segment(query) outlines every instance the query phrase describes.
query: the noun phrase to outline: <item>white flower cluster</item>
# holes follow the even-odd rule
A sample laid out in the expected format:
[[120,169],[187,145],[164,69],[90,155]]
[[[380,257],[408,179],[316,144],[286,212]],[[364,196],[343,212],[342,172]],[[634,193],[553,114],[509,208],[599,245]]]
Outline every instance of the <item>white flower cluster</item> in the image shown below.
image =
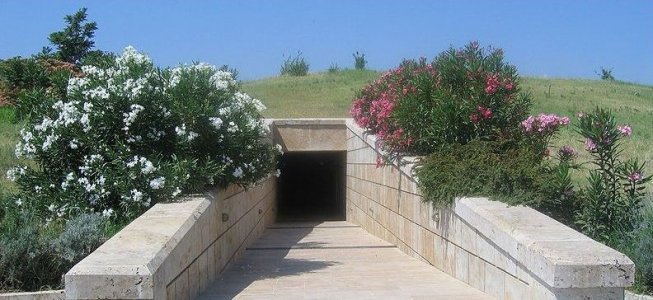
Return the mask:
[[124,50],[122,55],[116,58],[116,63],[119,68],[124,69],[129,69],[130,65],[135,65],[152,64],[151,59],[147,56],[139,52],[132,46],[127,46]]
[[9,169],[6,173],[6,177],[9,181],[13,182],[17,181],[20,177],[25,175],[26,173],[26,168],[21,166],[22,167],[17,167]]
[[126,195],[122,195],[120,198],[128,203],[136,203],[145,207],[149,207],[151,203],[151,198],[149,197],[146,198],[145,194],[137,189],[133,189]]
[[133,168],[137,166],[138,165],[141,167],[140,172],[141,174],[146,175],[150,174],[159,170],[154,165],[154,164],[145,157],[134,156],[132,159],[125,164],[128,168]]
[[165,178],[163,177],[158,177],[154,179],[153,179],[149,182],[149,186],[154,190],[157,190],[163,188],[165,185]]
[[209,120],[213,126],[217,129],[220,129],[223,123],[223,120],[221,118],[217,117],[210,117]]
[[186,124],[182,124],[180,128],[178,125],[175,129],[177,136],[181,137],[186,140],[188,143],[200,135],[192,131],[187,130],[186,128]]
[[[82,66],[84,76],[69,78],[67,100],[54,103],[41,119],[27,126],[21,133],[15,152],[17,157],[31,158],[39,164],[39,168],[29,169],[23,166],[6,172],[7,179],[22,183],[33,181],[30,197],[22,197],[17,206],[33,199],[43,202],[42,209],[49,211],[51,219],[71,216],[76,212],[85,211],[110,216],[134,216],[155,201],[178,197],[184,188],[200,183],[207,184],[236,182],[244,185],[272,171],[273,148],[259,145],[270,128],[261,120],[261,112],[266,108],[260,101],[238,91],[238,85],[231,74],[204,63],[158,71],[149,58],[128,46],[109,68]],[[199,173],[215,166],[225,171],[200,178],[191,176],[196,169]],[[214,159],[205,165],[193,163],[207,158]],[[202,143],[190,143],[202,134]],[[178,95],[190,95],[180,100]],[[56,177],[49,173],[57,170]],[[266,153],[253,153],[262,149]]]
[[[72,101],[68,102],[58,101],[52,105],[52,108],[57,115],[56,119],[52,119],[46,116],[42,119],[40,123],[34,125],[32,131],[21,130],[21,139],[17,144],[15,150],[15,154],[17,158],[32,158],[39,148],[43,151],[47,151],[61,138],[60,131],[76,125],[84,132],[88,132],[92,129],[90,117],[90,111],[93,105],[89,103],[85,103],[80,111],[80,101]],[[67,143],[71,149],[76,149],[79,145],[77,139]],[[40,141],[40,144],[34,144]]]
[[233,75],[229,72],[218,70],[211,76],[210,80],[213,83],[217,90],[224,91],[228,91],[228,90],[236,85],[236,83],[232,76]]
[[250,106],[255,108],[258,113],[260,113],[266,109],[265,105],[259,100],[254,98],[253,98],[247,94],[239,92],[234,93],[234,106],[239,107]]
[[139,113],[144,110],[144,107],[138,104],[133,104],[130,106],[131,110],[131,111],[123,114],[124,118],[123,117],[123,122],[125,126],[123,128],[124,131],[129,131],[129,127],[136,119]]

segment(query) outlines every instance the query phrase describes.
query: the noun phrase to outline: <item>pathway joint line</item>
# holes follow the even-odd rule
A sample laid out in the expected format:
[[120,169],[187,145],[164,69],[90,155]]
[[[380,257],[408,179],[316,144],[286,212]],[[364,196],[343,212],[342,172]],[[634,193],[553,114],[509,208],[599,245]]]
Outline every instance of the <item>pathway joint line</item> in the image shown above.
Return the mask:
[[304,247],[303,246],[281,247],[258,247],[246,248],[246,250],[281,250],[312,249],[316,250],[327,249],[363,249],[386,248],[396,248],[396,246],[388,245],[374,245],[372,246],[337,246],[315,247],[308,246]]

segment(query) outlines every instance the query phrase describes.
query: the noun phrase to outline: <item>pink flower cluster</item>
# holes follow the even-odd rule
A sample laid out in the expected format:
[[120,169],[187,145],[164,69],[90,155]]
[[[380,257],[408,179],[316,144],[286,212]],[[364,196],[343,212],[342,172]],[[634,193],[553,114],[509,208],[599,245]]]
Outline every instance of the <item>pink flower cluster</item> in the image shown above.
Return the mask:
[[492,95],[496,93],[499,89],[501,87],[508,91],[512,91],[514,88],[514,83],[510,79],[506,79],[501,82],[499,75],[500,74],[495,73],[493,74],[489,74],[486,78],[485,89],[485,93],[489,95]]
[[577,151],[572,147],[568,145],[564,145],[566,146],[561,147],[558,152],[559,157],[563,160],[569,160],[575,158],[577,155]]
[[500,85],[499,78],[498,74],[492,74],[487,77],[486,82],[485,90],[486,94],[491,95],[497,92],[498,89]]
[[643,177],[641,173],[642,172],[634,172],[628,175],[628,177],[629,181],[633,182],[633,183],[641,180]]
[[595,151],[597,148],[596,142],[593,140],[589,138],[585,140],[585,148],[586,150],[592,152],[590,151]]
[[489,119],[493,117],[493,113],[492,110],[486,107],[478,105],[476,111],[471,113],[470,116],[470,121],[475,124],[476,124],[480,123],[481,119]]
[[618,126],[617,128],[623,136],[627,137],[632,135],[632,128],[628,125],[620,125],[622,126]]
[[[402,66],[391,70],[385,73],[372,83],[364,88],[361,93],[361,97],[353,101],[352,107],[350,113],[358,125],[369,130],[374,134],[383,142],[385,146],[398,150],[407,148],[412,142],[411,137],[405,136],[403,129],[398,126],[392,115],[397,103],[400,98],[417,92],[417,88],[410,83],[410,77],[426,74],[434,79],[437,75],[436,70],[429,64],[424,64],[415,68],[406,68]],[[437,80],[433,80],[437,84]]]
[[525,133],[534,134],[549,134],[554,132],[558,130],[562,126],[568,125],[570,121],[568,117],[561,117],[554,114],[541,114],[537,116],[530,116],[525,120],[521,122],[522,128]]

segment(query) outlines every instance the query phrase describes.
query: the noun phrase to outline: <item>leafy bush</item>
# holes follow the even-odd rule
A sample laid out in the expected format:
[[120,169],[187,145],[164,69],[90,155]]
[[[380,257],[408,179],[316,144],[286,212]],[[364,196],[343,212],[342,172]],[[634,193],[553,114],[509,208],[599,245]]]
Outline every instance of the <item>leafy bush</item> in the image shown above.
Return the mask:
[[444,144],[422,160],[416,170],[420,189],[424,194],[425,198],[433,202],[438,207],[444,207],[450,204],[456,197],[465,196],[489,196],[495,199],[514,204],[533,204],[535,200],[542,197],[541,189],[551,177],[540,163],[541,157],[539,153],[534,152],[529,148],[514,142],[482,141],[477,140],[464,144]]
[[3,216],[0,227],[0,264],[0,290],[38,290],[46,287],[53,288],[63,288],[63,275],[74,265],[104,242],[108,236],[105,231],[107,219],[99,215],[82,215],[72,220],[65,226],[55,223],[43,224],[38,216],[26,210],[17,210],[10,214]]
[[237,69],[229,67],[229,66],[225,64],[218,68],[219,72],[220,71],[231,73],[232,77],[233,80],[238,81],[238,78],[239,72]]
[[14,57],[3,61],[0,65],[0,79],[4,88],[3,88],[8,97],[14,100],[22,91],[40,88],[45,89],[50,83],[47,68],[38,62],[38,60],[31,58]]
[[108,238],[105,231],[108,221],[107,217],[97,214],[82,214],[67,222],[65,228],[57,238],[51,242],[51,246],[63,265],[62,271],[65,272],[75,264],[95,250],[98,247]]
[[653,275],[651,251],[653,240],[653,213],[640,217],[646,186],[652,178],[644,175],[645,165],[637,160],[621,158],[621,140],[633,134],[630,126],[617,124],[611,112],[598,108],[590,113],[580,113],[576,131],[585,139],[585,146],[591,157],[587,185],[578,187],[572,177],[573,172],[584,168],[587,163],[577,163],[578,152],[569,146],[562,146],[552,160],[548,144],[561,127],[569,124],[571,119],[551,114],[527,115],[530,105],[529,95],[519,92],[519,80],[515,67],[505,64],[501,50],[485,51],[474,42],[461,49],[451,49],[439,55],[433,62],[406,60],[396,69],[391,70],[363,89],[353,103],[351,113],[357,124],[377,136],[377,140],[392,160],[408,155],[421,155],[415,171],[424,198],[439,207],[450,205],[457,196],[486,196],[508,203],[530,205],[599,241],[626,252],[636,262],[638,270],[637,290],[646,290],[653,286]]
[[80,62],[81,65],[89,65],[98,67],[103,68],[107,68],[113,65],[116,57],[114,53],[102,51],[103,50],[95,50],[87,52],[85,56],[83,56]]
[[340,67],[335,63],[332,63],[328,69],[328,73],[336,73],[340,71]]
[[587,186],[583,188],[582,193],[581,209],[578,214],[577,222],[580,226],[583,232],[598,240],[611,244],[611,240],[618,239],[622,233],[631,231],[637,223],[637,217],[642,204],[645,186],[652,178],[644,176],[644,163],[639,163],[637,159],[621,160],[621,138],[632,135],[632,128],[627,125],[617,125],[611,112],[598,108],[593,112],[579,114],[579,122],[577,130],[585,140],[585,146],[592,158],[591,163],[595,166],[589,173]]
[[304,76],[308,74],[309,64],[305,60],[301,52],[297,52],[299,53],[294,57],[290,54],[287,59],[285,59],[281,67],[280,73],[281,75],[298,76]]
[[42,105],[51,106],[51,102],[41,103],[40,98],[55,98],[61,100],[66,100],[66,89],[69,78],[73,76],[82,76],[77,65],[92,65],[105,68],[113,64],[115,57],[112,53],[92,49],[94,44],[93,37],[97,27],[95,22],[86,22],[86,9],[84,7],[75,14],[64,17],[68,25],[61,31],[52,33],[49,37],[50,42],[58,49],[54,53],[50,47],[44,47],[42,51],[29,58],[16,57],[0,62],[0,105],[15,104],[17,111],[17,120],[28,119],[33,115],[38,115]]
[[17,57],[4,61],[0,66],[0,82],[5,95],[10,103],[15,105],[17,120],[28,119],[31,115],[39,115],[41,106],[46,105],[53,104],[49,102],[42,103],[44,99],[58,98],[59,99],[65,99],[68,79],[72,76],[81,74],[75,66],[64,62],[52,59],[22,58]]
[[364,70],[366,67],[367,62],[365,59],[365,54],[363,53],[359,53],[357,50],[356,52],[352,54],[354,58],[354,66],[356,70]]
[[44,231],[40,223],[38,217],[26,211],[20,211],[16,214],[8,214],[4,216],[0,229],[0,269],[4,270],[0,274],[0,289],[11,290],[32,290],[41,288],[44,282],[59,283],[61,274],[54,272],[44,272],[44,270],[55,270],[55,256],[48,246],[48,241],[55,235]]
[[383,147],[390,152],[391,158],[407,154],[428,154],[439,145],[450,143],[464,144],[474,139],[489,140],[509,139],[521,135],[520,122],[525,118],[530,106],[530,99],[528,95],[520,93],[519,82],[515,67],[504,63],[502,51],[489,49],[489,54],[476,43],[471,43],[464,48],[457,50],[452,48],[442,53],[431,63],[427,63],[425,59],[415,60],[406,60],[397,68],[389,71],[360,92],[352,107],[352,115],[357,123],[379,137]]
[[614,76],[612,74],[612,69],[607,69],[603,67],[602,66],[600,72],[597,72],[597,74],[602,80],[613,81],[615,80]]
[[200,191],[208,185],[224,186],[234,183],[247,186],[273,171],[276,152],[273,146],[263,140],[269,132],[259,113],[265,108],[260,102],[237,90],[237,85],[230,74],[205,64],[198,64],[163,70],[157,69],[149,58],[128,46],[109,68],[82,66],[85,77],[74,77],[69,80],[67,88],[68,101],[57,101],[21,131],[21,138],[16,148],[17,156],[33,159],[36,165],[22,166],[7,171],[7,177],[17,183],[22,192],[13,197],[16,209],[28,209],[51,220],[69,219],[82,213],[99,213],[128,221],[157,202],[174,199],[184,192]]
[[644,208],[642,212],[641,221],[627,237],[624,242],[620,245],[618,249],[624,252],[628,257],[632,259],[636,266],[636,272],[635,281],[633,288],[636,292],[643,293],[649,293],[653,292],[653,251],[650,250],[653,249],[653,206],[649,206]]

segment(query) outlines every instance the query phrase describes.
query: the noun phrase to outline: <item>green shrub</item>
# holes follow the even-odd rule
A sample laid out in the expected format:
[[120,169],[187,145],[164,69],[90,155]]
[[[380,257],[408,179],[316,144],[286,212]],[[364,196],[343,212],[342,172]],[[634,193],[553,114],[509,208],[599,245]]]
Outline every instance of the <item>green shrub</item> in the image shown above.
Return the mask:
[[359,53],[357,50],[356,52],[352,54],[354,58],[354,66],[356,70],[364,70],[366,67],[367,62],[365,59],[365,54],[363,53]]
[[442,53],[431,63],[427,63],[425,58],[418,61],[406,60],[399,67],[384,74],[376,81],[363,89],[353,104],[351,113],[356,122],[362,127],[377,135],[383,148],[389,152],[391,158],[407,154],[425,155],[429,153],[439,145],[451,143],[464,144],[474,139],[489,140],[511,139],[521,135],[520,122],[525,119],[530,107],[530,96],[520,92],[518,75],[514,66],[504,63],[502,50],[480,48],[477,43],[471,43],[462,49],[450,49]]
[[340,71],[340,67],[336,63],[332,63],[328,69],[327,71],[331,74],[336,73]]
[[56,234],[45,229],[37,216],[22,209],[15,214],[5,214],[0,225],[0,270],[0,289],[9,290],[37,290],[47,285],[59,285],[61,278],[57,266],[56,256],[49,247],[49,242]]
[[614,76],[612,74],[612,69],[609,69],[602,67],[600,68],[600,72],[597,72],[597,74],[602,80],[613,81],[615,80]]
[[642,293],[653,293],[653,251],[651,251],[653,248],[653,204],[649,195],[649,205],[644,207],[641,212],[641,216],[639,224],[635,227],[633,231],[628,234],[624,234],[621,239],[621,243],[616,248],[625,254],[635,263],[636,269],[635,282],[632,288],[635,292]]
[[233,79],[234,80],[238,82],[239,71],[235,68],[232,68],[225,64],[226,65],[223,65],[219,68],[217,69],[220,71],[227,72],[231,74]]
[[543,186],[550,180],[550,176],[540,163],[541,156],[516,142],[502,141],[504,142],[475,140],[465,144],[444,144],[420,161],[419,167],[415,169],[420,189],[424,194],[425,198],[433,202],[438,207],[444,207],[450,204],[456,197],[467,196],[488,196],[494,199],[513,204],[533,204],[542,197],[541,191]]
[[82,213],[102,213],[119,220],[131,220],[156,202],[175,199],[183,192],[200,192],[207,186],[225,186],[232,183],[246,185],[254,183],[274,170],[276,151],[273,146],[263,140],[269,132],[259,113],[265,108],[259,101],[239,91],[231,74],[204,63],[170,69],[157,69],[148,57],[129,47],[107,68],[83,66],[84,77],[72,77],[68,83],[66,101],[57,101],[46,107],[43,112],[23,129],[16,150],[17,156],[33,159],[36,165],[21,166],[7,171],[7,177],[17,183],[22,191],[15,197],[18,209],[29,209],[49,220],[71,219]]
[[582,189],[581,207],[576,220],[583,232],[591,237],[608,244],[614,244],[613,240],[618,240],[623,233],[631,231],[638,222],[637,217],[642,205],[646,184],[651,180],[651,176],[644,176],[645,163],[639,163],[637,159],[629,159],[624,161],[621,156],[621,139],[630,136],[633,130],[627,125],[617,125],[613,115],[610,111],[598,108],[592,112],[579,114],[578,132],[585,140],[585,146],[592,158],[591,163],[594,167],[587,178],[588,185]]
[[71,76],[75,75],[79,75],[77,68],[73,65],[51,59],[42,59],[32,58],[24,59],[17,57],[5,61],[0,67],[0,80],[6,95],[11,103],[15,105],[16,113],[16,119],[21,120],[28,119],[32,116],[37,116],[41,114],[43,106],[48,106],[52,105],[53,101],[47,101],[54,99],[65,99],[66,95],[66,86]]
[[81,58],[80,65],[88,65],[95,66],[101,68],[108,68],[112,66],[115,60],[116,56],[114,53],[102,51],[103,50],[94,50],[88,52]]
[[95,250],[98,247],[108,238],[105,229],[108,223],[108,218],[98,214],[82,214],[67,222],[65,227],[59,236],[51,242],[51,246],[57,255],[62,266],[61,270],[65,272],[75,264]]
[[0,79],[4,87],[5,92],[10,99],[16,99],[24,90],[39,89],[44,89],[50,86],[50,80],[48,74],[47,68],[40,63],[37,59],[29,58],[14,57],[3,61],[0,65]]
[[21,93],[14,102],[15,120],[31,120],[32,118],[37,119],[47,111],[51,109],[52,105],[59,100],[49,93],[44,89],[40,88],[36,89],[26,90]]
[[283,63],[281,67],[280,74],[282,75],[297,76],[304,76],[308,74],[309,64],[305,60],[301,52],[297,52],[299,53],[294,57],[291,55],[286,58]]
[[[43,223],[40,217],[26,210],[13,210],[0,214],[0,270],[0,290],[18,290],[29,291],[47,288],[63,288],[63,275],[75,264],[94,250],[106,240],[108,236],[105,230],[108,220],[107,218],[96,214],[83,214],[72,220],[64,226],[57,222]],[[3,202],[3,207],[7,202]]]

